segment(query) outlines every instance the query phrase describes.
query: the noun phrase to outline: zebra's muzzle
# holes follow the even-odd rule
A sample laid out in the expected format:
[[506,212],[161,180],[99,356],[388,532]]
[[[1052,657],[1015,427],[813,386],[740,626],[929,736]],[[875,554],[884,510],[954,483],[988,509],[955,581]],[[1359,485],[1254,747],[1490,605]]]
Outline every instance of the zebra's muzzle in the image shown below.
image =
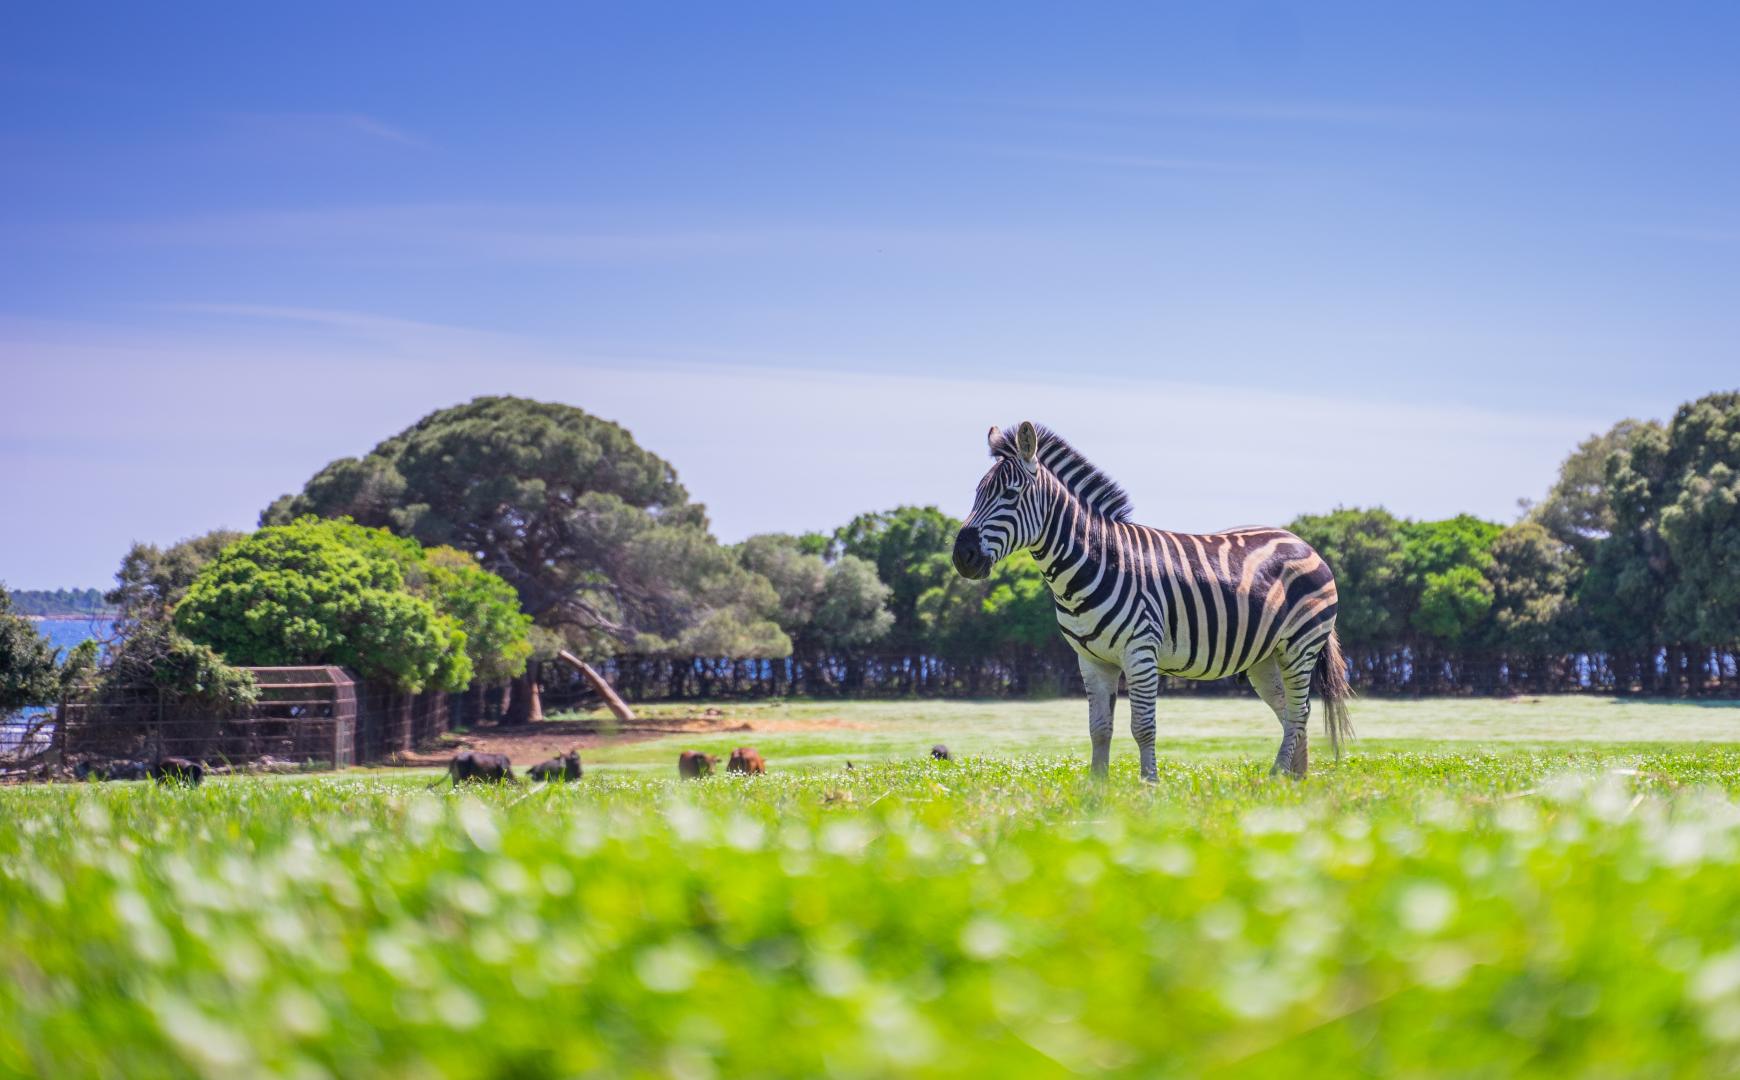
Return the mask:
[[970,579],[979,579],[988,575],[993,561],[982,551],[979,533],[975,527],[966,526],[958,534],[953,553],[953,562],[957,571],[962,577]]

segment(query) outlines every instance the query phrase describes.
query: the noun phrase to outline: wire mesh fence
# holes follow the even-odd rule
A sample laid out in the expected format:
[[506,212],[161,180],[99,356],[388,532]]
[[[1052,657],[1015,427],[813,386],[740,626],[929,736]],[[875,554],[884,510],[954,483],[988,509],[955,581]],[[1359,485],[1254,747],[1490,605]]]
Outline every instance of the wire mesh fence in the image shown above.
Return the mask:
[[384,760],[450,730],[457,709],[449,694],[434,692],[414,694],[374,687],[333,666],[250,668],[259,691],[257,702],[243,709],[218,710],[183,701],[163,693],[142,693],[131,699],[66,703],[56,712],[51,735],[52,748],[65,760],[125,759],[150,760],[171,756],[241,765],[268,759],[315,768],[339,768]]

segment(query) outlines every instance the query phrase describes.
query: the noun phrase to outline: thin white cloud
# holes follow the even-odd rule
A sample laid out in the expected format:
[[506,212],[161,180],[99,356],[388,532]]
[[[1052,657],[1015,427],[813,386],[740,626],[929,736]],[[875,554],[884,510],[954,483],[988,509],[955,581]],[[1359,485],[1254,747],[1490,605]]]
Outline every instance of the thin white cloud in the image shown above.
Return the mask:
[[992,156],[1035,161],[1046,161],[1144,171],[1192,173],[1247,173],[1260,171],[1257,167],[1221,160],[1175,157],[1134,153],[1083,151],[1047,147],[988,146],[977,149]]
[[338,114],[333,118],[338,122],[348,125],[352,129],[375,138],[408,146],[426,146],[426,140],[364,114]]
[[1031,237],[1004,230],[914,225],[814,225],[733,221],[680,227],[600,227],[596,215],[570,207],[500,207],[487,205],[431,204],[346,207],[207,215],[149,221],[68,224],[31,229],[31,235],[92,246],[129,245],[327,251],[349,258],[486,260],[546,264],[584,264],[716,258],[775,252],[821,254],[895,252],[935,256],[967,250],[980,251],[1028,242]]
[[330,331],[355,340],[383,344],[402,352],[433,348],[448,352],[464,349],[477,350],[514,343],[510,337],[476,329],[389,316],[340,310],[280,305],[201,302],[155,305],[155,309],[166,312],[288,324]]
[[1740,242],[1740,228],[1716,226],[1690,225],[1644,225],[1627,227],[1621,231],[1631,235],[1659,239],[1689,241],[1697,243],[1726,244]]
[[408,147],[420,148],[428,146],[427,140],[406,130],[364,113],[356,112],[283,111],[279,112],[244,112],[227,114],[230,120],[244,128],[277,137],[320,138],[335,136],[358,137]]
[[955,103],[1029,112],[1068,113],[1129,118],[1230,121],[1247,123],[1375,127],[1463,126],[1472,124],[1513,123],[1519,115],[1514,111],[1498,114],[1435,106],[1322,100],[1277,100],[1201,97],[1160,97],[1053,94],[948,99]]

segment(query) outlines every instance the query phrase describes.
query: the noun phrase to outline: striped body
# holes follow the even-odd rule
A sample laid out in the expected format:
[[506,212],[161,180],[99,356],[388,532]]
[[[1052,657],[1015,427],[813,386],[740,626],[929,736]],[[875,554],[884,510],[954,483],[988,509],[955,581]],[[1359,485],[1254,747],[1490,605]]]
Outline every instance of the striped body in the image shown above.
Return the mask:
[[1327,565],[1306,543],[1286,530],[1256,527],[1211,534],[1175,533],[1134,524],[1097,519],[1082,522],[1079,536],[1059,536],[1034,548],[1035,559],[1053,589],[1060,628],[1075,650],[1106,662],[1120,662],[1133,640],[1154,641],[1161,674],[1196,679],[1217,679],[1244,672],[1284,643],[1299,647],[1320,641],[1333,628],[1337,602],[1335,583]]
[[1334,632],[1338,596],[1331,569],[1310,546],[1286,530],[1250,526],[1207,535],[1170,532],[1128,522],[1128,499],[1120,489],[1057,436],[1024,424],[1014,440],[992,428],[991,447],[996,462],[981,483],[972,513],[956,542],[956,567],[967,577],[982,577],[997,560],[1020,548],[1030,551],[1053,592],[1060,629],[1079,657],[1089,694],[1095,771],[1105,771],[1119,674],[1128,682],[1135,735],[1145,778],[1153,779],[1154,702],[1163,675],[1213,680],[1244,672],[1283,725],[1283,741],[1275,767],[1302,776],[1307,766],[1305,727],[1314,673],[1330,705],[1326,723],[1333,744],[1346,732],[1344,673]]

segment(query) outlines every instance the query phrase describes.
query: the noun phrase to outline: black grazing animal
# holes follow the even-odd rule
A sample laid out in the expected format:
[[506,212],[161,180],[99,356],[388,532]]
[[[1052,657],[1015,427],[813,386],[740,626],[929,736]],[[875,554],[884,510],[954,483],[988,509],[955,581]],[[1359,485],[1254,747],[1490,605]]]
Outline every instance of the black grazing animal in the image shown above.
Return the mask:
[[930,754],[933,759],[945,761],[952,760],[950,752],[946,745],[940,744],[935,744],[931,749]]
[[81,781],[94,780],[100,781],[117,780],[144,780],[151,776],[151,765],[147,762],[122,760],[103,763],[80,762],[73,767],[74,777]]
[[151,766],[150,776],[162,784],[175,783],[190,786],[197,786],[202,783],[204,774],[204,765],[186,758],[172,756],[161,758]]
[[465,782],[520,783],[512,771],[510,758],[505,755],[461,750],[453,759],[449,767],[449,777],[454,784]]
[[580,757],[577,751],[571,751],[530,767],[527,771],[532,779],[542,781],[559,781],[571,782],[581,779],[583,772]]
[[712,775],[719,758],[696,751],[689,750],[681,752],[679,759],[679,775],[681,779],[698,779]]

